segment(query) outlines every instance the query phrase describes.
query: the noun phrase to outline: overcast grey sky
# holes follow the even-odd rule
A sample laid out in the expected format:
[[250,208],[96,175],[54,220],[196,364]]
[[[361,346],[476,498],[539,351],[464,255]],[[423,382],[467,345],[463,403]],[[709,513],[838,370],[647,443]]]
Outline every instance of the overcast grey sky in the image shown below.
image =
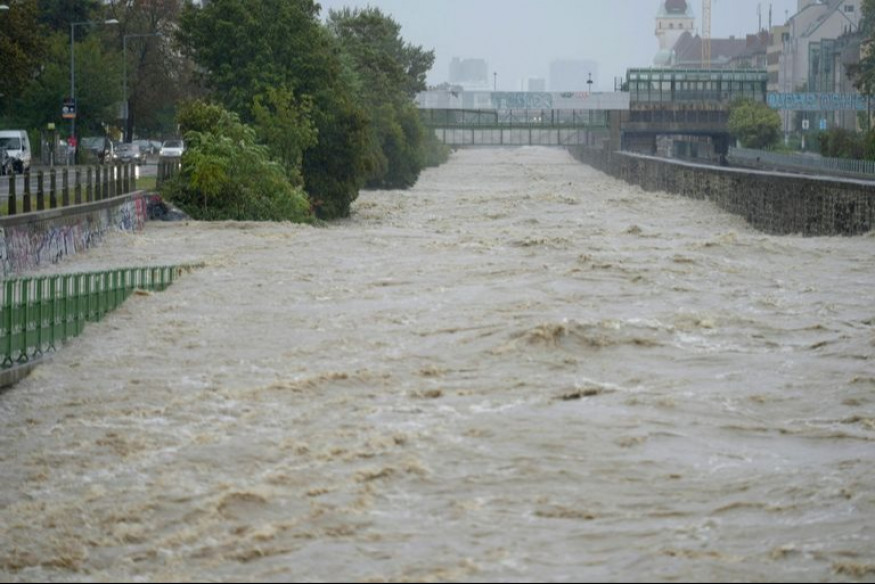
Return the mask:
[[[659,0],[319,0],[325,16],[331,8],[376,6],[390,15],[401,25],[405,41],[436,51],[436,63],[429,76],[429,84],[437,84],[448,80],[451,58],[484,58],[489,64],[490,71],[498,73],[499,90],[519,90],[521,81],[531,77],[549,78],[549,63],[556,59],[592,59],[600,65],[599,85],[594,91],[612,91],[614,77],[623,77],[628,67],[650,66],[658,48],[655,32],[655,17],[660,4]],[[712,33],[715,37],[740,36],[756,32],[758,24],[757,6],[762,5],[763,27],[767,26],[771,4],[773,25],[781,24],[796,12],[797,0],[713,0]],[[702,0],[688,0],[691,4],[698,20],[701,13]]]

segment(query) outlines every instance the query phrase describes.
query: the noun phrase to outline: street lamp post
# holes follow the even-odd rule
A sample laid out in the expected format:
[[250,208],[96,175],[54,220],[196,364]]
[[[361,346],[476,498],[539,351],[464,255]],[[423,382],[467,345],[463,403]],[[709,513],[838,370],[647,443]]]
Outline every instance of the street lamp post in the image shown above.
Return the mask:
[[130,142],[132,139],[132,130],[129,122],[130,118],[129,111],[127,71],[127,38],[133,38],[156,37],[163,37],[162,33],[158,32],[154,33],[132,34],[124,35],[123,40],[123,87],[124,129],[123,134],[124,142]]
[[[70,22],[71,54],[71,61],[70,100],[75,106],[75,27],[80,26],[99,24],[97,21],[85,21],[81,22]],[[78,113],[78,106],[71,116],[71,136],[75,141],[76,131],[76,117]],[[103,22],[103,24],[117,24],[120,22],[114,18]],[[70,158],[68,155],[68,166],[70,162]],[[78,141],[77,143],[77,152],[78,150]]]

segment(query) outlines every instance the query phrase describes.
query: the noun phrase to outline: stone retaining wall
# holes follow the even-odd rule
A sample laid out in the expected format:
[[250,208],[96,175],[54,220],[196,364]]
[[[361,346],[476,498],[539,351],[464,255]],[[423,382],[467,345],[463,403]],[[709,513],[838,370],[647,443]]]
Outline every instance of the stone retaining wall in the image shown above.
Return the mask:
[[801,234],[807,236],[857,235],[871,231],[875,225],[875,183],[835,177],[818,177],[701,165],[628,153],[582,148],[570,148],[575,158],[608,174],[649,191],[664,191],[696,199],[712,201],[725,210],[742,216],[757,229],[772,234]]

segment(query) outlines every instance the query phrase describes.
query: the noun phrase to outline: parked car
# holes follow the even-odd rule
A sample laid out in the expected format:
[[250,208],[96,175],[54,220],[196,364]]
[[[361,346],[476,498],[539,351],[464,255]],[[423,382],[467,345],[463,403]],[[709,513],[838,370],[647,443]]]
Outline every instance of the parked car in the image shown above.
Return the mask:
[[159,153],[161,157],[181,157],[185,149],[183,140],[173,139],[164,142]]
[[145,154],[137,144],[131,143],[123,143],[118,145],[115,151],[116,160],[123,163],[135,163],[140,166],[146,162],[146,158]]
[[162,144],[161,142],[152,140],[144,139],[137,140],[133,140],[133,144],[138,145],[141,151],[146,155],[158,155],[160,151]]
[[80,148],[83,154],[93,161],[95,160],[99,164],[111,163],[115,158],[115,151],[113,143],[109,138],[99,136],[97,137],[85,137],[81,139]]
[[8,157],[11,161],[11,165],[17,173],[25,173],[29,172],[31,167],[32,151],[27,132],[23,130],[2,130],[0,133],[0,149],[5,149]]

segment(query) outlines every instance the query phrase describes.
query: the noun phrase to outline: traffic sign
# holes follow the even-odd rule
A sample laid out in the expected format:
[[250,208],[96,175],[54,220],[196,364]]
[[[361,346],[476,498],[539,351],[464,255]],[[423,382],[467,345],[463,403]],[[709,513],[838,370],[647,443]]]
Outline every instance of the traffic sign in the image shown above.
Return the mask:
[[62,115],[63,119],[76,119],[76,104],[75,99],[69,98],[65,98],[63,102],[62,109]]

